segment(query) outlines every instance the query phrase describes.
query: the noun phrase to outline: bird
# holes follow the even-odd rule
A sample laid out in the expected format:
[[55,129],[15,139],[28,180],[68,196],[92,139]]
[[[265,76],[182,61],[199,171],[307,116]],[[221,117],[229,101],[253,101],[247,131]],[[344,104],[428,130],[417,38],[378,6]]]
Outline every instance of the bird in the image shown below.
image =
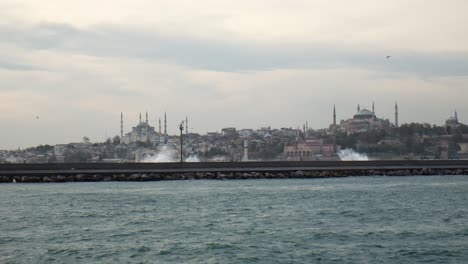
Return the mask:
[[39,119],[38,115],[37,117],[36,115],[36,119]]
[[388,59],[392,56],[386,56],[387,60]]

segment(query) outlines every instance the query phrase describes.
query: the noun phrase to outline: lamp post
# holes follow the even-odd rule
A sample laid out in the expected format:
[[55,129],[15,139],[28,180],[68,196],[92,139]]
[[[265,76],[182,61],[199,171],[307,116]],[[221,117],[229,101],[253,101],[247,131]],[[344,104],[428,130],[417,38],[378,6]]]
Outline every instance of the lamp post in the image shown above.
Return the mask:
[[184,122],[183,120],[179,126],[180,132],[180,163],[183,163],[183,134],[184,126]]

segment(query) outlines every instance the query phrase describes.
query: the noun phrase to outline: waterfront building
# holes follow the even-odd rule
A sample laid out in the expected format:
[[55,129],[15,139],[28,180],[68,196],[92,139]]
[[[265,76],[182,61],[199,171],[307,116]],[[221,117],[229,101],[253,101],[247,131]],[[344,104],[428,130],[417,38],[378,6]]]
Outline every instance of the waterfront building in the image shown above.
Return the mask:
[[[286,160],[294,160],[298,161],[305,160],[315,160],[319,155],[326,156],[330,156],[335,154],[335,148],[334,144],[327,144],[322,141],[324,140],[312,139],[308,140],[294,144],[285,146],[283,154]],[[340,151],[340,146],[336,146],[336,151]]]

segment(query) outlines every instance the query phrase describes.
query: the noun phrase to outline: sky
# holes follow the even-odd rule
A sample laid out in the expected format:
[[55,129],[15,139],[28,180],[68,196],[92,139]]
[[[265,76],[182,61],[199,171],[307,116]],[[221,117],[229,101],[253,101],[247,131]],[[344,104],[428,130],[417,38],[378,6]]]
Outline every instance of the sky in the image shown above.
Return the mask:
[[167,112],[169,133],[177,133],[179,123],[188,115],[190,132],[220,131],[222,127],[259,128],[264,126],[297,128],[307,121],[311,128],[326,128],[332,121],[332,108],[336,105],[338,121],[352,117],[358,104],[369,109],[374,101],[376,116],[393,120],[394,103],[398,101],[400,122],[426,122],[440,125],[457,110],[461,122],[468,123],[468,0],[356,0],[352,1],[324,0],[200,0],[196,1],[122,0],[41,0],[1,0],[0,9],[0,149],[12,149],[37,145],[79,142],[85,135],[95,143],[120,134],[120,113],[124,112],[124,129],[127,133],[138,121],[139,114],[148,111],[150,124],[157,127],[157,120]]

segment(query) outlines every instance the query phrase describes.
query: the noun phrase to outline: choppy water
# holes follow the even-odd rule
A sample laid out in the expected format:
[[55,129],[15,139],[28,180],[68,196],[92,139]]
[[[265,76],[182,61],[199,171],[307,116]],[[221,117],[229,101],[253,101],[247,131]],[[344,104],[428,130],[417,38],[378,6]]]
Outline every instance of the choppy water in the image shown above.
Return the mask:
[[135,183],[121,183],[7,184],[0,185],[0,263],[468,263],[468,176],[425,177],[361,177],[337,179],[214,181],[182,181]]

